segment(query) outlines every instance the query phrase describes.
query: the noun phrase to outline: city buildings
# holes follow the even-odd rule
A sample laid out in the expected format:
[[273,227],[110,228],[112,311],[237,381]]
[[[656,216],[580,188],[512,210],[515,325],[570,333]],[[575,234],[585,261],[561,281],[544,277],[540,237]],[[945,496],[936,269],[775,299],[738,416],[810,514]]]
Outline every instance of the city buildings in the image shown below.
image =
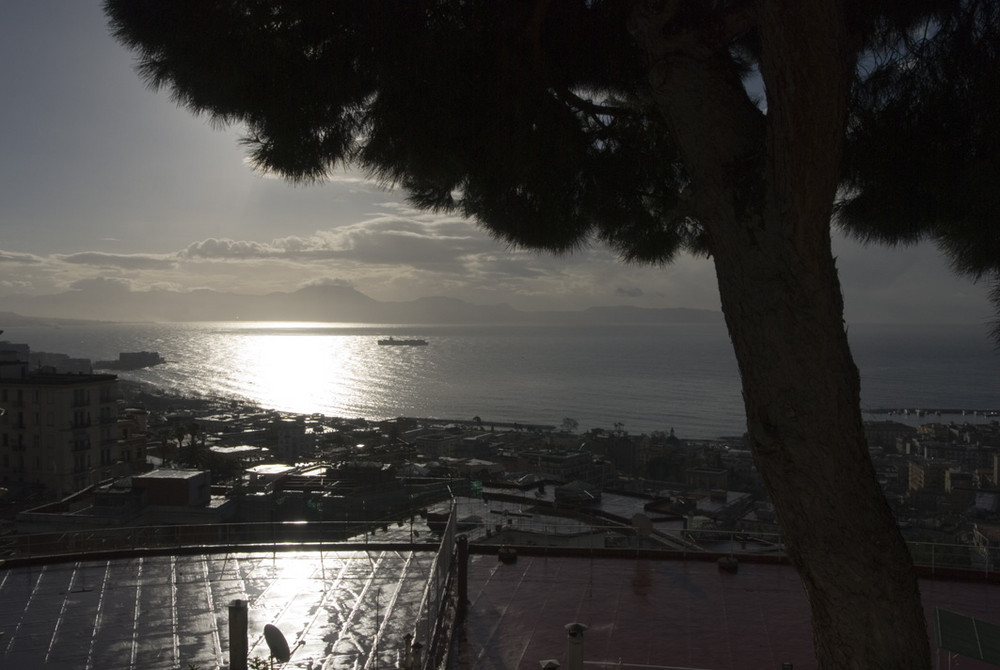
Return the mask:
[[0,343],[0,484],[13,494],[33,492],[46,497],[62,497],[108,478],[145,469],[145,413],[139,409],[119,415],[116,376],[111,374],[59,373],[48,367],[32,368],[29,362],[27,346]]

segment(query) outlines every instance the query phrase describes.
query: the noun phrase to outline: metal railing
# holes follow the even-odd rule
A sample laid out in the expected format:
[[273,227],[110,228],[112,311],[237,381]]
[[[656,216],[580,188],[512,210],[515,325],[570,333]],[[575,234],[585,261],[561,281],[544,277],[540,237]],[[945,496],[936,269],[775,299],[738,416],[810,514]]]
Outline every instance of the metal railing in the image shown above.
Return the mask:
[[[468,527],[453,514],[439,544],[426,541],[437,536],[420,530],[415,539],[412,527],[392,521],[354,520],[343,521],[203,524],[101,528],[66,531],[13,534],[0,537],[0,559],[45,561],[74,556],[173,551],[177,550],[207,552],[241,549],[277,551],[301,547],[343,544],[358,546],[394,544],[437,550],[442,573],[435,578],[440,582],[433,590],[438,603],[442,585],[451,566],[455,532],[464,533],[474,545],[507,545],[554,550],[589,550],[633,552],[637,550],[661,550],[691,557],[701,554],[785,558],[785,547],[779,534],[708,530],[655,530],[644,534],[629,526],[610,524],[573,524],[561,527],[551,523],[521,523],[511,526],[486,523]],[[988,578],[1000,572],[1000,548],[971,544],[908,542],[914,564],[933,577],[960,573]]]
[[139,553],[169,552],[204,553],[239,551],[277,551],[306,549],[356,551],[379,546],[407,547],[411,551],[425,550],[436,552],[424,584],[420,587],[421,599],[409,633],[413,653],[408,668],[414,670],[436,667],[449,645],[448,607],[452,602],[447,593],[451,586],[455,567],[456,515],[452,514],[437,543],[412,543],[412,531],[397,523],[393,532],[388,530],[393,524],[380,521],[296,522],[187,525],[116,528],[0,536],[0,560],[0,565],[14,566],[29,560],[48,561],[114,558]]
[[440,543],[422,595],[421,602],[414,623],[412,640],[417,649],[426,648],[427,654],[422,656],[419,652],[413,654],[410,666],[414,670],[432,667],[440,667],[440,661],[446,651],[450,641],[448,632],[444,623],[447,619],[446,596],[453,575],[456,528],[456,514],[452,513],[442,534]]
[[[387,526],[379,522],[365,521],[333,521],[325,522],[228,523],[100,528],[67,531],[15,534],[6,536],[1,546],[7,559],[57,559],[69,555],[82,556],[106,553],[153,552],[182,549],[209,552],[244,548],[250,550],[259,549],[276,550],[303,546],[345,543],[360,544],[351,537],[364,533],[366,529]],[[371,544],[386,544],[385,540],[373,534]]]

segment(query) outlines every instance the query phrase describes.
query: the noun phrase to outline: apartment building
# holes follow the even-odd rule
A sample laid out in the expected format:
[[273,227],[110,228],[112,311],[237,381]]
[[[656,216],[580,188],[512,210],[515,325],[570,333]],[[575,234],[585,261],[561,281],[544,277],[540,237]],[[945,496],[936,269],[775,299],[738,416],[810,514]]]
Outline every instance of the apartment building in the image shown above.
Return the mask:
[[61,497],[116,474],[114,465],[123,459],[121,444],[128,445],[130,460],[146,461],[143,447],[136,442],[135,434],[140,424],[135,416],[125,419],[131,429],[130,439],[122,441],[118,423],[116,376],[111,374],[55,373],[49,368],[30,370],[28,361],[20,356],[0,356],[0,485],[11,490],[44,487],[46,495]]

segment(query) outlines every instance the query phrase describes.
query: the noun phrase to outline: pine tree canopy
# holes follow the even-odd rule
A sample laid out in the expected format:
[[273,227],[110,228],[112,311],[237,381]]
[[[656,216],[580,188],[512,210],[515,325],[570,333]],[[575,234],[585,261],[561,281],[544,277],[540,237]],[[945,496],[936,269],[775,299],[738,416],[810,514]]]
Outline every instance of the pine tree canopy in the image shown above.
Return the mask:
[[1000,207],[1000,123],[1000,3],[986,0],[957,3],[871,51],[862,63],[852,97],[852,117],[847,131],[843,167],[843,199],[837,206],[837,221],[861,240],[904,244],[924,239],[934,240],[959,272],[977,279],[988,278],[994,281],[992,300],[1000,311],[1000,226],[996,225]]
[[[642,3],[574,0],[531,2],[440,0],[353,1],[109,0],[106,4],[115,36],[138,54],[140,72],[153,88],[168,87],[178,102],[216,122],[245,127],[245,142],[257,168],[300,181],[319,180],[340,164],[356,165],[386,183],[403,186],[416,206],[473,216],[497,237],[518,245],[562,252],[594,238],[607,242],[627,260],[669,261],[677,251],[710,252],[699,212],[685,195],[694,188],[683,158],[649,95],[647,57],[630,30]],[[862,41],[846,141],[840,223],[862,239],[894,243],[937,239],[960,271],[979,277],[1000,271],[1000,238],[992,218],[1000,209],[1000,190],[990,187],[1000,172],[997,155],[1000,84],[997,4],[988,0],[897,0],[850,7]],[[752,81],[760,67],[753,1],[676,2],[661,30],[692,57],[723,61],[733,76]],[[746,95],[757,108],[766,107],[748,85]],[[764,124],[753,140],[764,150]]]

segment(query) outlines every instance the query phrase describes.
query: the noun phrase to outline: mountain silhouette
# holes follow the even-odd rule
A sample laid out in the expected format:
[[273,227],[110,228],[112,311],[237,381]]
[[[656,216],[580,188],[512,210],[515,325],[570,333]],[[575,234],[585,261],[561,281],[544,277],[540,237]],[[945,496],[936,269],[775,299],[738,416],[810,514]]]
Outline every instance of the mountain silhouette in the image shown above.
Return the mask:
[[436,296],[407,301],[378,301],[348,286],[335,284],[309,285],[293,292],[277,292],[261,295],[251,295],[202,289],[184,293],[164,290],[136,291],[113,285],[94,286],[50,295],[0,297],[0,311],[9,312],[7,324],[16,316],[32,318],[170,322],[201,321],[289,321],[396,324],[456,324],[523,323],[561,324],[588,323],[644,323],[721,322],[721,312],[695,309],[650,309],[628,306],[595,307],[590,309],[533,312],[518,310],[507,304],[480,305],[453,298]]

